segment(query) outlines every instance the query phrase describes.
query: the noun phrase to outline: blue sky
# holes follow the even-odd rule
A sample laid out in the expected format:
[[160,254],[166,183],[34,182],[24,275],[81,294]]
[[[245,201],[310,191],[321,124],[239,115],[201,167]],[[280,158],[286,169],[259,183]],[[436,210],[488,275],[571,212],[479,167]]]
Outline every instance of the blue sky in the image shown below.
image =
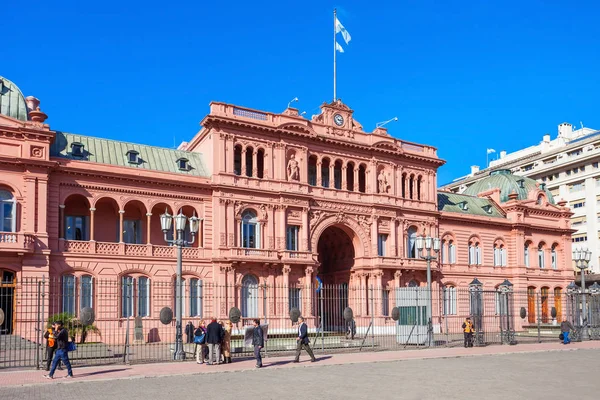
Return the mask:
[[191,2],[119,1],[85,2],[32,0],[25,2],[12,1],[2,7],[0,74],[14,81],[28,95],[39,97],[53,129],[169,147],[193,136],[212,99],[281,113],[291,98],[300,97],[297,107],[309,115],[316,113],[321,102],[332,100],[333,8],[353,38],[344,54],[338,54],[338,96],[355,110],[355,117],[370,132],[376,123],[397,116],[400,121],[387,125],[393,137],[433,145],[447,164],[439,170],[440,184],[467,173],[471,164],[486,165],[486,148],[511,151],[539,142],[545,132],[555,136],[558,124],[565,121],[600,129],[598,106],[600,52],[598,20],[600,5],[592,1],[539,1],[470,2],[425,0],[376,2],[355,1],[335,2],[326,1]]

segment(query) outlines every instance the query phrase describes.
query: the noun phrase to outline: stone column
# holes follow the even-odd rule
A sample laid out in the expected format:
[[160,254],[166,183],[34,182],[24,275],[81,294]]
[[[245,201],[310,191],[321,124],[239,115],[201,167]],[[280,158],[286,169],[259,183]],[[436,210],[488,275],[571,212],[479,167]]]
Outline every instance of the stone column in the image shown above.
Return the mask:
[[146,213],[147,220],[146,221],[146,234],[147,232],[146,244],[151,244],[151,219],[152,213]]
[[368,305],[367,305],[370,300],[368,295],[367,284],[367,275],[363,272],[358,273],[359,283],[359,288],[358,288],[360,308],[359,310],[361,316],[366,316],[367,314]]
[[283,299],[280,308],[281,315],[287,316],[290,308],[289,301],[289,291],[290,285],[289,278],[289,274],[291,271],[291,266],[286,264],[282,268],[283,279],[282,298]]
[[353,170],[354,178],[354,184],[353,191],[355,192],[359,192],[359,166],[357,165],[355,165]]
[[246,147],[243,147],[241,153],[241,159],[240,166],[241,170],[240,172],[240,176],[247,176],[246,170],[247,171],[246,159],[246,155],[247,151]]
[[373,257],[377,257],[378,255],[378,217],[374,215],[372,218],[371,235],[372,251]]
[[302,240],[301,247],[300,247],[302,251],[309,251],[309,227],[308,212],[308,208],[303,208],[302,211],[302,229],[301,227],[302,233],[301,231]]
[[392,257],[396,257],[397,255],[397,247],[396,249],[397,243],[397,237],[396,239],[397,234],[396,217],[392,217],[390,221],[390,246],[388,246],[388,247],[390,251],[390,256]]
[[369,304],[371,304],[371,295],[373,298],[372,304],[374,305],[374,309],[370,311],[375,317],[382,316],[383,312],[382,293],[383,288],[382,283],[383,272],[380,268],[372,272],[369,278],[369,286],[368,290],[369,298]]
[[331,159],[329,166],[329,188],[335,188],[335,176],[334,172],[335,168],[335,162],[332,160]]
[[62,239],[66,239],[65,236],[65,214],[64,216],[65,205],[63,204],[64,205],[59,205],[59,237]]
[[286,246],[286,224],[287,226],[286,217],[287,206],[283,205],[279,205],[279,225],[277,241],[277,249],[281,250],[285,250]]
[[313,292],[312,287],[312,275],[314,270],[312,266],[308,266],[305,270],[305,293],[304,291],[305,305],[303,312],[304,316],[309,317],[313,317],[312,296]]
[[[219,172],[227,172],[233,165],[233,154],[230,148],[229,144],[228,135],[221,132],[219,136],[218,142],[218,146],[220,146],[222,150],[223,155],[219,161]],[[231,158],[231,160],[228,159]]]
[[405,190],[405,194],[404,198],[409,199],[410,199],[410,188],[409,190],[410,182],[410,175],[408,172],[405,176],[404,185]]
[[[394,286],[395,288],[399,288],[401,283],[402,272],[401,270],[397,270],[394,274]],[[395,297],[395,292],[394,295]],[[395,299],[394,300],[395,302]]]
[[267,221],[268,231],[267,244],[265,248],[272,250],[276,249],[275,240],[276,234],[275,211],[273,207],[269,206],[267,211],[268,215],[268,223]]
[[345,165],[343,165],[341,169],[341,186],[342,190],[347,190],[347,181],[346,177],[347,173],[347,166]]
[[[48,179],[45,177],[42,178],[38,178],[37,182],[38,186],[38,210],[48,210]],[[46,213],[44,213],[44,217],[37,220],[37,232],[39,233],[46,234],[48,229],[47,228],[48,219]],[[39,215],[43,215],[40,212]],[[43,240],[46,241],[46,239]]]
[[89,240],[91,241],[95,241],[95,214],[96,208],[90,208],[90,225]]
[[[252,176],[256,178],[258,178],[258,163],[257,161],[258,157],[258,153],[257,149],[253,149],[252,158]],[[263,168],[264,166],[264,161],[263,163]]]
[[320,160],[316,163],[317,183],[316,187],[322,187],[322,164]]
[[233,265],[226,269],[226,274],[227,296],[227,311],[236,305],[236,298],[235,275],[235,268]]
[[124,243],[123,240],[124,218],[124,215],[125,211],[123,210],[119,210],[119,243]]

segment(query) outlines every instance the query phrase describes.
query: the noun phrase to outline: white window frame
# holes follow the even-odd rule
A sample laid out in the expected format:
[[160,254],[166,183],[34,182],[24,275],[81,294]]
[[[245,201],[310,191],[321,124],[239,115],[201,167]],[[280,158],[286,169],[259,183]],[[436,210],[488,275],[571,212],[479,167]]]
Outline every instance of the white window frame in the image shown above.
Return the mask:
[[388,235],[386,234],[378,234],[378,256],[381,257],[386,257],[387,253],[387,239]]
[[[246,210],[242,215],[242,219],[240,223],[240,247],[247,248],[261,249],[260,239],[261,235],[260,225],[256,213],[250,210]],[[250,230],[251,225],[254,229],[254,241],[253,246],[250,246],[250,237],[251,239]],[[248,228],[244,227],[248,226]]]
[[554,246],[551,251],[551,265],[552,269],[557,269],[557,254],[556,249]]
[[451,239],[448,244],[449,262],[451,264],[455,264],[456,262],[456,247],[453,241]]
[[288,225],[286,231],[286,250],[293,251],[298,251],[299,249],[299,243],[298,243],[300,227],[296,225]]
[[544,251],[543,249],[538,247],[538,265],[540,269],[544,269],[545,267],[545,256]]
[[529,247],[530,246],[526,245],[524,247],[524,264],[526,267],[530,267],[530,262]]
[[444,315],[457,315],[457,304],[456,287],[450,285],[448,286],[444,286],[443,291],[443,309]]
[[[141,276],[136,279],[136,285],[135,283],[137,299],[136,303],[137,307],[135,315],[141,317],[150,317],[150,290],[151,292],[150,278],[143,276]],[[142,287],[145,286],[145,299],[143,298],[142,293]],[[142,304],[144,305],[145,309],[145,313],[141,314]],[[142,279],[146,283],[142,284]]]
[[[189,288],[190,292],[189,299],[190,306],[189,307],[189,317],[198,317],[202,318],[203,314],[203,280],[196,278],[189,278]],[[195,290],[195,293],[192,291]]]
[[[0,190],[0,232],[16,232],[16,209],[17,211],[16,202],[16,198],[10,191],[6,190]],[[4,213],[6,204],[10,206],[10,217],[6,217]],[[3,225],[6,219],[10,219],[10,227]],[[11,230],[7,230],[8,227]]]

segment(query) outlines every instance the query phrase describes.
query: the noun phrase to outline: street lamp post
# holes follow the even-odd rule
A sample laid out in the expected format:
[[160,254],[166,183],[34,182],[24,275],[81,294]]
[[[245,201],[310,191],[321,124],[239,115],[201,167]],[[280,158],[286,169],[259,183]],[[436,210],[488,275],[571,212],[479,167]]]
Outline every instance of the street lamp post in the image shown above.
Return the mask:
[[[182,279],[182,248],[190,245],[194,243],[201,219],[195,216],[195,212],[192,217],[188,218],[181,212],[175,216],[170,216],[167,210],[160,216],[161,220],[161,227],[164,234],[164,239],[167,243],[177,247],[177,261],[176,284],[176,335],[174,356],[174,360],[185,360],[185,352],[183,347],[182,318],[183,300],[181,283]],[[191,241],[186,241],[184,238],[185,227],[188,220],[190,225]],[[172,231],[172,224],[174,219],[175,222],[176,237],[172,240],[168,238],[168,233]]]
[[583,316],[582,321],[582,329],[581,340],[588,340],[589,338],[587,325],[588,325],[587,301],[586,298],[585,275],[584,271],[588,268],[591,257],[591,250],[579,248],[573,250],[573,259],[576,263],[576,266],[580,269],[581,273],[581,286],[582,312]]
[[512,345],[516,344],[513,332],[514,328],[511,328],[511,313],[510,315],[511,305],[510,299],[513,289],[513,284],[507,279],[498,286],[499,293],[504,297],[504,303],[506,318],[506,333],[503,338],[506,340],[507,344]]
[[[440,249],[440,238],[424,237],[420,236],[416,238],[416,247],[420,258],[427,261],[427,287],[428,297],[427,310],[428,332],[427,341],[428,339],[428,346],[431,346],[433,329],[432,322],[432,293],[431,270],[431,260],[437,260],[437,257],[432,255],[432,249],[436,256]],[[425,256],[420,255],[424,247],[427,251]]]

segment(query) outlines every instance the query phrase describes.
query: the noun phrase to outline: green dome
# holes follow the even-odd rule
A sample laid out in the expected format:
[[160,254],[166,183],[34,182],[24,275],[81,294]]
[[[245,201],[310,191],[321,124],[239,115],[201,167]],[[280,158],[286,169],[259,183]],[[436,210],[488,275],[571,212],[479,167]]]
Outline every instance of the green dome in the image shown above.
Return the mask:
[[[465,190],[463,194],[476,196],[480,193],[496,188],[500,188],[500,201],[503,203],[509,200],[508,196],[513,192],[516,192],[520,201],[528,198],[528,194],[533,190],[538,190],[538,183],[533,179],[522,176],[513,175],[510,170],[498,170],[490,173],[488,177],[482,179],[476,182]],[[548,199],[549,203],[554,204],[554,200],[552,195],[541,183],[539,188],[544,187],[544,191]]]
[[4,77],[0,76],[0,114],[23,121],[28,121],[28,112],[24,96],[18,87],[12,82]]

